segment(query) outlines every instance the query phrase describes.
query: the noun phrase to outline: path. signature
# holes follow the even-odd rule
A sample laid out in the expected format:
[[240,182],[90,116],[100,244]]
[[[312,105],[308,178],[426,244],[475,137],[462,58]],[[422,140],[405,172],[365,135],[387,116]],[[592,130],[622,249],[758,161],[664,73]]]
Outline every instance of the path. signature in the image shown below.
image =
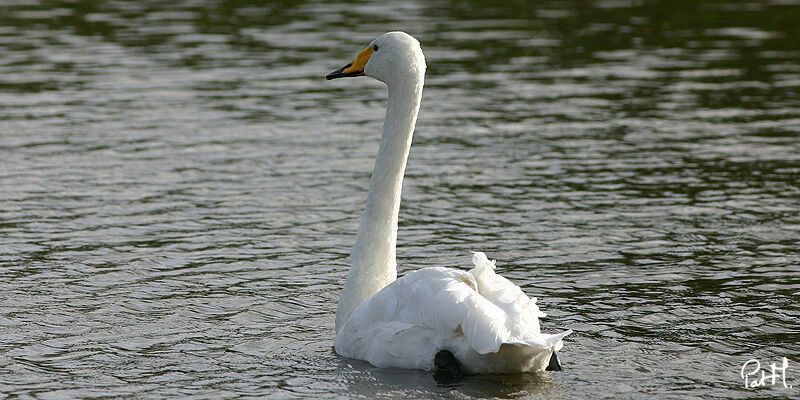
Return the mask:
[[[744,380],[744,384],[746,388],[754,388],[768,385],[773,386],[778,382],[782,384],[784,388],[791,388],[794,386],[786,384],[786,374],[789,363],[787,358],[783,357],[780,367],[774,363],[770,363],[770,371],[769,375],[765,370],[761,370],[761,363],[756,359],[752,359],[745,362],[741,369],[740,375]],[[759,378],[759,371],[761,373]]]

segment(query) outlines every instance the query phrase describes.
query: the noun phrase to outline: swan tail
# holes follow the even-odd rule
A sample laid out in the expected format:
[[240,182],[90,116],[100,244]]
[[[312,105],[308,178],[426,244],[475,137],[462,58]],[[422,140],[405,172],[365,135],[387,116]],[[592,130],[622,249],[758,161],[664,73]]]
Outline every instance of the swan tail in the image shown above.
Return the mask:
[[572,333],[572,330],[568,330],[555,334],[551,334],[541,333],[538,335],[526,338],[517,339],[513,339],[505,343],[532,347],[548,348],[552,351],[557,351],[562,347],[561,340],[566,336]]
[[545,340],[548,345],[549,346],[553,346],[560,342],[562,339],[573,332],[571,329],[569,329],[565,331],[557,334],[543,334],[544,337],[545,335]]

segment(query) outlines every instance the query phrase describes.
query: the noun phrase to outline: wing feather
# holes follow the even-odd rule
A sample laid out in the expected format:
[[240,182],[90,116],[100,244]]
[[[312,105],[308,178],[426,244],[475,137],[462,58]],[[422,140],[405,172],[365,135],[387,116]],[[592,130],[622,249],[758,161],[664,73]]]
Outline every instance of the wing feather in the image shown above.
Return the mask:
[[417,270],[397,280],[383,289],[356,309],[337,335],[335,345],[338,353],[353,358],[365,359],[375,365],[428,369],[432,368],[433,356],[439,349],[449,349],[460,352],[471,351],[481,355],[498,352],[503,344],[553,348],[569,331],[556,335],[541,335],[538,319],[542,315],[533,299],[528,298],[519,287],[494,272],[494,261],[490,261],[483,253],[475,253],[472,259],[476,267],[469,271],[435,267]]

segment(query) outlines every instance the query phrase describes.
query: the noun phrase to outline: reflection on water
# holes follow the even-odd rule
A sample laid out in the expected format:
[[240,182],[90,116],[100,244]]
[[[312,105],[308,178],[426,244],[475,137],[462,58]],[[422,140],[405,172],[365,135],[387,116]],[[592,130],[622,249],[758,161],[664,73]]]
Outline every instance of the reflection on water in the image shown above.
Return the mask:
[[548,399],[564,397],[563,384],[548,374],[491,375],[471,376],[464,376],[446,382],[438,380],[430,373],[422,371],[375,368],[363,361],[340,358],[337,374],[345,380],[349,396],[372,399],[419,398],[435,397],[458,398],[537,398]]
[[[800,4],[792,1],[756,2],[552,2],[370,2],[146,1],[76,2],[31,0],[0,5],[0,355],[0,393],[34,397],[299,397],[614,398],[791,396],[795,393],[775,387],[746,390],[738,373],[746,360],[757,357],[764,365],[790,357],[789,380],[800,386],[797,329],[800,276],[800,100]],[[468,266],[470,250],[481,250],[500,261],[502,273],[523,286],[550,316],[541,322],[546,331],[574,330],[561,353],[565,372],[541,375],[471,377],[443,385],[424,372],[377,369],[332,353],[333,315],[373,165],[386,89],[367,78],[328,82],[323,77],[377,35],[391,29],[404,29],[421,39],[429,65],[426,90],[405,183],[398,248],[402,272],[426,266]]]

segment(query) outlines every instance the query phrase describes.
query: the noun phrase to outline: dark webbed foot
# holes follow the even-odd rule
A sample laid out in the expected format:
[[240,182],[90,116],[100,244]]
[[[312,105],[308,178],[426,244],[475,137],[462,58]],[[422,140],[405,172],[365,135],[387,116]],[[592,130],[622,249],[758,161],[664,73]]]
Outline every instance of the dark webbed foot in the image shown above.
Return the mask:
[[549,362],[546,368],[545,367],[545,371],[561,371],[562,369],[561,363],[558,356],[556,352],[552,352]]
[[434,362],[435,366],[434,377],[439,383],[448,383],[462,376],[459,362],[451,352],[447,350],[440,350],[435,356]]

